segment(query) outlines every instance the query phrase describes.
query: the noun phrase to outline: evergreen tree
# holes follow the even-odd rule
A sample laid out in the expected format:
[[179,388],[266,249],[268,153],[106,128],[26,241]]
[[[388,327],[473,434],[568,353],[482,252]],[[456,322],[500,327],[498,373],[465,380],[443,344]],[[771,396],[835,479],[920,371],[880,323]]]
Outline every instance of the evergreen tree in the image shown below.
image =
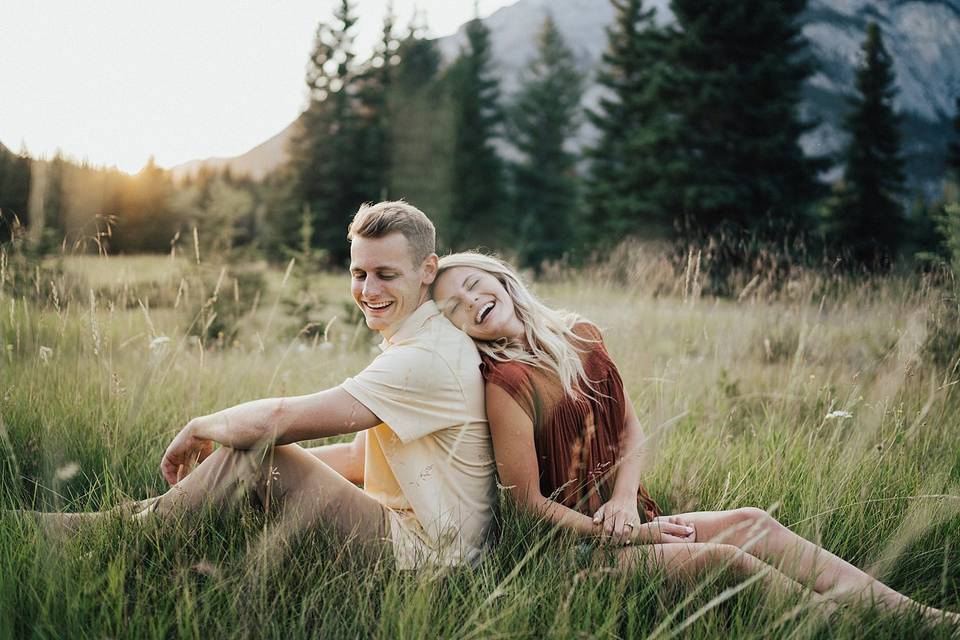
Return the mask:
[[0,243],[10,239],[15,226],[29,227],[29,203],[32,175],[32,161],[26,149],[22,149],[19,154],[14,154],[0,143]]
[[[368,181],[369,174],[363,164],[361,128],[359,113],[360,74],[353,50],[354,33],[356,21],[352,0],[341,0],[330,23],[321,23],[318,27],[307,71],[309,103],[300,120],[300,134],[292,141],[291,160],[296,181],[295,193],[302,204],[306,204],[313,213],[314,246],[325,249],[335,264],[344,263],[349,255],[349,248],[344,238],[349,221],[361,202],[376,200],[380,190]],[[289,208],[278,226],[278,233],[289,247],[298,247],[302,206]]]
[[672,33],[654,26],[655,9],[645,9],[643,0],[611,0],[616,10],[615,22],[607,29],[608,44],[596,79],[605,92],[596,111],[588,111],[587,117],[600,133],[596,146],[586,152],[591,162],[586,191],[590,235],[595,243],[604,244],[618,241],[625,235],[642,231],[657,234],[669,228],[672,209],[664,204],[669,191],[658,197],[658,186],[668,182],[666,172],[671,166],[664,162],[666,152],[673,148],[675,124],[668,116],[670,64]]
[[960,187],[960,96],[956,100],[956,112],[954,116],[953,125],[956,138],[948,144],[947,163],[948,172],[953,181]]
[[156,165],[152,155],[141,171],[123,181],[121,189],[111,200],[108,211],[117,218],[109,242],[110,250],[115,253],[168,252],[171,240],[179,230],[181,222],[177,212],[171,207],[174,187],[170,173]]
[[360,147],[357,151],[363,159],[361,166],[365,171],[365,181],[369,190],[375,192],[374,200],[384,200],[389,198],[390,144],[390,121],[389,98],[394,80],[395,68],[400,61],[399,42],[395,33],[395,16],[391,1],[387,7],[381,38],[377,44],[373,55],[360,79],[361,89]]
[[900,154],[899,116],[894,111],[893,103],[896,91],[892,60],[883,44],[879,26],[870,22],[862,48],[863,60],[856,72],[857,95],[850,99],[851,110],[845,121],[851,138],[845,151],[846,166],[843,179],[834,202],[829,209],[829,217],[826,227],[830,240],[839,243],[858,262],[869,266],[877,260],[885,261],[896,253],[904,231],[903,208],[898,199],[904,191],[903,159]]
[[416,15],[398,49],[399,62],[395,70],[389,98],[390,140],[390,160],[389,189],[391,197],[404,198],[427,213],[441,232],[438,237],[438,243],[445,248],[448,240],[444,232],[448,227],[448,217],[451,206],[451,173],[453,146],[453,122],[451,99],[438,75],[441,57],[435,40],[427,37],[425,27]]
[[504,201],[505,191],[503,165],[494,145],[503,116],[499,101],[499,84],[492,70],[492,57],[489,30],[478,17],[466,24],[467,44],[452,67],[450,76],[454,113],[454,139],[451,216],[444,234],[453,248],[474,247],[480,245],[496,246],[507,229]]
[[671,61],[675,68],[676,89],[671,105],[681,126],[673,157],[677,169],[670,182],[680,202],[668,201],[698,230],[713,234],[723,226],[776,238],[790,229],[807,226],[812,205],[822,193],[815,176],[825,161],[805,158],[798,138],[813,125],[801,121],[798,110],[804,80],[814,71],[798,17],[806,10],[807,0],[718,0],[708,3],[691,0],[671,0],[679,31]]
[[49,164],[47,170],[47,180],[44,198],[44,226],[60,241],[66,233],[64,204],[63,197],[63,183],[65,167],[65,162],[59,149]]
[[539,267],[544,261],[558,259],[575,245],[578,207],[578,187],[575,169],[576,159],[564,146],[576,134],[579,123],[579,105],[582,94],[583,80],[576,66],[574,55],[565,43],[552,18],[548,15],[538,36],[538,50],[522,79],[522,85],[509,113],[510,140],[524,157],[514,168],[515,205],[517,240],[521,260],[524,264]]

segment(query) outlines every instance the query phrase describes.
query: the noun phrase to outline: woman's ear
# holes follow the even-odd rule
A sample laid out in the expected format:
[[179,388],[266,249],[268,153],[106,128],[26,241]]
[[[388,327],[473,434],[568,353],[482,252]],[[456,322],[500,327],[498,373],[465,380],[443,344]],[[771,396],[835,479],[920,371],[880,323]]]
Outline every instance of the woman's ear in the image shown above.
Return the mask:
[[436,278],[438,269],[438,256],[434,253],[432,253],[425,258],[421,266],[422,274],[422,284],[429,285],[433,283]]

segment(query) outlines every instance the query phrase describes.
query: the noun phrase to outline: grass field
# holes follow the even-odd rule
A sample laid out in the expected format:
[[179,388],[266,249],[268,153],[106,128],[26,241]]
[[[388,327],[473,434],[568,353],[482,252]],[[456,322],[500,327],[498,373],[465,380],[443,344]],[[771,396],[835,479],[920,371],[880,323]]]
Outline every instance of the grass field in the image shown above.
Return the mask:
[[[746,278],[741,297],[720,300],[698,295],[698,274],[668,274],[662,262],[639,254],[617,268],[556,275],[534,287],[550,304],[579,311],[600,325],[653,444],[644,483],[667,512],[758,506],[773,510],[781,521],[923,603],[960,611],[960,410],[954,316],[944,315],[943,292],[916,275],[856,280],[805,274],[775,291]],[[624,575],[612,572],[605,553],[585,558],[577,542],[515,515],[505,504],[500,545],[477,569],[411,574],[352,558],[319,530],[295,549],[278,573],[251,580],[241,563],[246,545],[263,523],[257,513],[210,514],[194,526],[140,527],[118,520],[66,544],[52,542],[12,515],[0,518],[0,638],[433,637],[483,638],[794,637],[949,637],[949,629],[921,627],[916,615],[885,616],[872,609],[845,609],[827,621],[797,600],[785,600],[725,573],[685,588],[645,571]],[[32,266],[5,260],[0,281],[0,507],[72,511],[108,508],[128,497],[146,498],[166,489],[157,467],[167,442],[189,418],[255,397],[303,393],[337,384],[370,361],[375,340],[350,309],[346,274],[307,275],[252,263],[235,266],[200,263],[190,258],[75,258]]]

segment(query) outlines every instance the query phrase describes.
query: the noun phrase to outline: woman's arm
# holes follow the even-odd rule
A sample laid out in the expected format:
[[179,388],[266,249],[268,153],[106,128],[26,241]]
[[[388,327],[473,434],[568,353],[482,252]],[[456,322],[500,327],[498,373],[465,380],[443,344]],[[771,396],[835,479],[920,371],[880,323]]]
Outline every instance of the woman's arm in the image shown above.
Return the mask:
[[632,530],[639,526],[641,520],[638,509],[637,498],[641,479],[645,438],[638,418],[624,388],[625,415],[623,428],[620,439],[620,457],[617,463],[614,487],[609,501],[603,504],[594,515],[594,522],[603,526],[605,534],[623,542],[631,537]]
[[[602,535],[605,530],[589,517],[542,495],[539,486],[539,473],[532,421],[511,396],[499,386],[488,382],[486,386],[486,406],[498,471],[502,483],[520,505],[556,525],[568,528],[582,535]],[[666,521],[640,524],[638,519],[635,528],[618,542],[625,543],[633,541],[648,543],[683,542],[689,534],[685,526]],[[632,499],[636,510],[636,493]]]
[[554,524],[568,528],[582,535],[593,535],[599,533],[591,518],[542,495],[539,485],[539,473],[532,421],[513,398],[498,385],[488,382],[485,391],[487,413],[498,471],[501,481],[518,504]]

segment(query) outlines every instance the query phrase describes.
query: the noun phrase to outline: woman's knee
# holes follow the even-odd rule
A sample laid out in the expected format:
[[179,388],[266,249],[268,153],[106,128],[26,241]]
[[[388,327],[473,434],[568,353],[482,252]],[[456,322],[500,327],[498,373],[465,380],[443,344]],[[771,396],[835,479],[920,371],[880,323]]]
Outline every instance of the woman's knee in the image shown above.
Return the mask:
[[782,525],[765,510],[754,507],[744,507],[732,510],[732,518],[735,524],[739,529],[757,533],[774,530]]

